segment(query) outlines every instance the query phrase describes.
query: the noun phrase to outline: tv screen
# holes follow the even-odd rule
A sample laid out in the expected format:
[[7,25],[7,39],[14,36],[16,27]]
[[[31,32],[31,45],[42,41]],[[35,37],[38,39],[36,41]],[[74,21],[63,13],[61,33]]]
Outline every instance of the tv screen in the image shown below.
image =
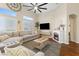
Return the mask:
[[40,24],[40,29],[45,30],[49,30],[50,28],[50,27],[49,23],[44,23]]

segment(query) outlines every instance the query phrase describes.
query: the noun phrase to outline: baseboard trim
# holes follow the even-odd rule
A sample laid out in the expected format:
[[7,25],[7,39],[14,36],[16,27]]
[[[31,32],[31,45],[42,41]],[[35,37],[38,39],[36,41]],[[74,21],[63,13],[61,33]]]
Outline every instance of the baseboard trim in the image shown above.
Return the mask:
[[79,42],[71,41],[72,42],[79,44]]
[[79,42],[74,42],[78,44],[79,44]]

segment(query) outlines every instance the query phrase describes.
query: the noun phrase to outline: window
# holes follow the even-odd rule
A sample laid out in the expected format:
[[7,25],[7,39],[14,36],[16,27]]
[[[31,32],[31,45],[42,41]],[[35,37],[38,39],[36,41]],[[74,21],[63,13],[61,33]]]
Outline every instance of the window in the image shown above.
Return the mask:
[[16,30],[16,20],[12,18],[4,17],[1,16],[0,19],[0,33],[11,32],[17,31]]
[[24,23],[24,31],[31,31],[32,32],[34,25],[33,27],[34,22],[32,18],[30,17],[25,16],[23,17]]
[[[16,12],[6,9],[0,8],[0,15],[1,13],[0,18],[0,33],[11,32],[17,31],[16,30],[16,22],[15,15],[16,17]],[[5,15],[5,16],[4,17],[4,15]]]

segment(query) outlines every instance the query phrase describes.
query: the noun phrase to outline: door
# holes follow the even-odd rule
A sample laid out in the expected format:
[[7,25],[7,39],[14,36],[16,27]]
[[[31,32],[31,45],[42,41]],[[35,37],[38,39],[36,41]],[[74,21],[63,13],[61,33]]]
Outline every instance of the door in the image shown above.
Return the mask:
[[70,24],[70,37],[69,41],[71,41],[75,42],[76,38],[76,15],[71,15],[69,16]]

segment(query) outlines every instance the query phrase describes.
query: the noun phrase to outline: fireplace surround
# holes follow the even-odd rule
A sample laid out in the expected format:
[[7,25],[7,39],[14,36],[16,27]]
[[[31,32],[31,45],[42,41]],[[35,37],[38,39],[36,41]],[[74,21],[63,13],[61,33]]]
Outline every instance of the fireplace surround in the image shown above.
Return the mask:
[[53,40],[59,43],[63,43],[64,36],[64,32],[59,30],[54,30],[53,33]]

